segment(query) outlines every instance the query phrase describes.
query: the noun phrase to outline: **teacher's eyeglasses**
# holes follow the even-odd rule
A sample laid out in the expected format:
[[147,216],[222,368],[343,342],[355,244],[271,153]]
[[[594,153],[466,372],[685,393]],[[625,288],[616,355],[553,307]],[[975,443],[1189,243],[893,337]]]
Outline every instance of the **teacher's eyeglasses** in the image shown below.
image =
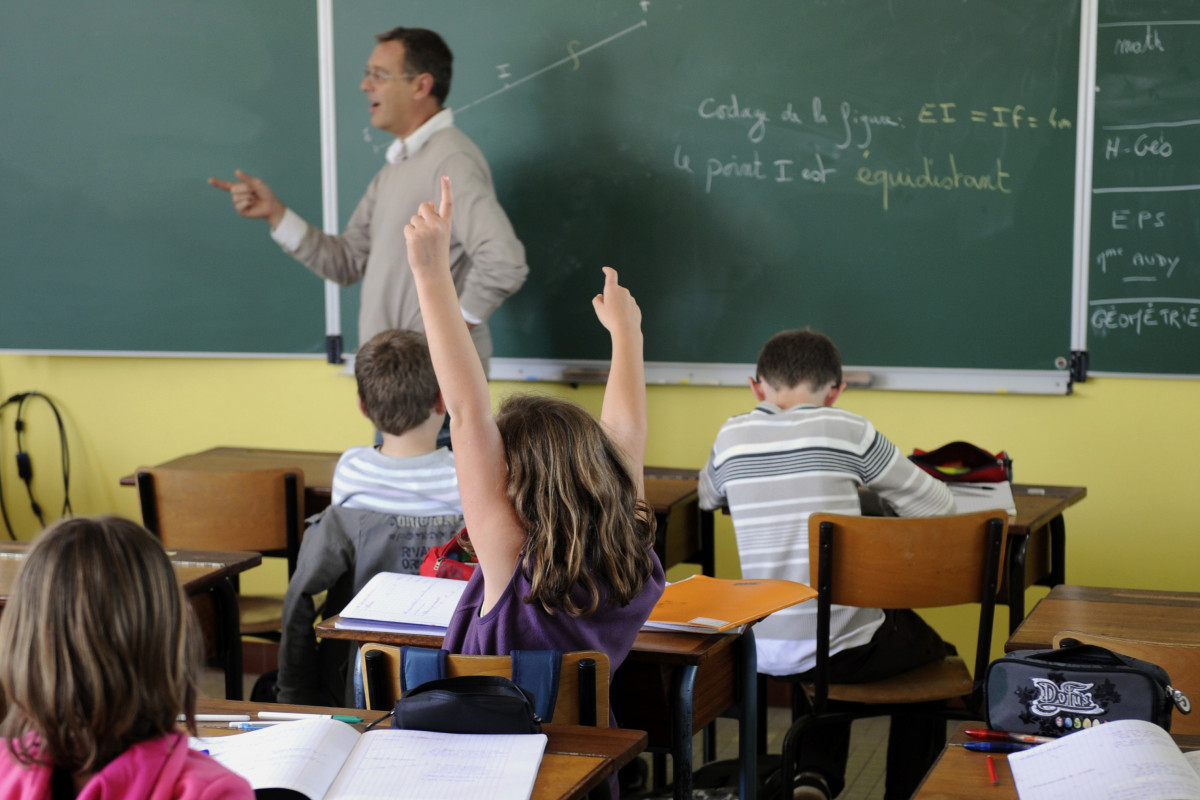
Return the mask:
[[417,74],[404,73],[402,74],[394,74],[375,69],[364,69],[363,74],[364,79],[376,83],[385,83],[398,78],[402,78],[408,80],[415,78]]

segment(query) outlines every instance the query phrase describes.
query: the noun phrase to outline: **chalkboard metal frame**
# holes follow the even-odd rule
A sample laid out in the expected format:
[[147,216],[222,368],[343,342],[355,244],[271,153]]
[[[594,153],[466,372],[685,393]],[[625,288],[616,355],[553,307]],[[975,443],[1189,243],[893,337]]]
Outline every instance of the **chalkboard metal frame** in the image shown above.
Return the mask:
[[[1071,393],[1072,381],[1068,371],[1015,370],[971,370],[947,368],[847,366],[843,367],[847,383],[853,387],[879,390],[1009,394],[1064,395]],[[533,382],[547,381],[579,384],[603,382],[607,376],[608,362],[596,360],[556,361],[552,360],[492,358],[490,379]],[[745,386],[748,378],[754,376],[755,364],[646,362],[647,383],[654,385],[724,386]]]

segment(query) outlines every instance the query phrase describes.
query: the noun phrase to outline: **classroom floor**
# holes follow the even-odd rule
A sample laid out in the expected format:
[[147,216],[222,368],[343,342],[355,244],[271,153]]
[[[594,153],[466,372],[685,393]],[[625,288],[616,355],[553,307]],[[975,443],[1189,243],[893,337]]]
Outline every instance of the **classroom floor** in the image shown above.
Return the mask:
[[[846,787],[837,800],[879,800],[883,799],[888,720],[880,718],[855,721],[852,726],[851,747],[847,769]],[[778,754],[782,746],[782,739],[790,721],[790,709],[772,706],[768,711],[767,752]],[[737,759],[737,722],[731,719],[720,719],[717,723],[717,759]],[[695,800],[736,800],[737,792],[704,791],[696,790]],[[649,799],[669,796],[644,791],[622,794],[625,800]],[[694,763],[701,764],[703,736],[698,734],[695,740]],[[649,763],[649,756],[643,754],[642,759]]]

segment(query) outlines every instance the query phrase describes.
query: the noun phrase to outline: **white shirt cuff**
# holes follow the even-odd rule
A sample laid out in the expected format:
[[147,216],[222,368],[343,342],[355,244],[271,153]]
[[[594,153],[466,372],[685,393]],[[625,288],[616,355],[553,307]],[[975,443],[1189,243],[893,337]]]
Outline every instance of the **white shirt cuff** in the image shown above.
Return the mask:
[[483,320],[470,313],[466,309],[460,308],[463,318],[469,323],[473,325],[481,325]]
[[271,231],[271,237],[286,250],[290,252],[294,251],[298,248],[307,229],[307,223],[291,209],[287,208],[279,225]]

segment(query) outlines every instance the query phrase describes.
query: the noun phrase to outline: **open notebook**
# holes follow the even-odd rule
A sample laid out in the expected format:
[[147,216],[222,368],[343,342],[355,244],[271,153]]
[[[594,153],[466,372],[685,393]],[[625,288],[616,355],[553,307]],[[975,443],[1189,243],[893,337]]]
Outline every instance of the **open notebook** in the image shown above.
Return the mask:
[[1087,798],[1101,800],[1200,800],[1200,750],[1184,754],[1166,731],[1152,723],[1139,720],[1122,720],[1091,727],[1007,757],[1020,800],[1063,800],[1067,798]]
[[453,734],[387,729],[360,734],[350,724],[330,719],[311,719],[282,724],[244,734],[191,739],[191,747],[208,751],[218,762],[247,779],[260,798],[280,797],[325,800],[409,797],[425,800],[529,800],[548,738],[543,734],[511,735]]
[[444,634],[467,584],[467,581],[385,572],[374,575],[342,610],[336,626],[355,629],[439,635]]

